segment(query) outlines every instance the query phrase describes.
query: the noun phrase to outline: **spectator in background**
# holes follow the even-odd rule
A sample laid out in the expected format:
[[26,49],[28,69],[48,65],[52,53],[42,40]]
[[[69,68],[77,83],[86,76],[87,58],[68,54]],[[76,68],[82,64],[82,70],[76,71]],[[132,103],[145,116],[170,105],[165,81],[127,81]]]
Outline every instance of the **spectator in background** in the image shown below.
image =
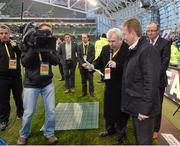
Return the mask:
[[[107,45],[108,44],[108,40],[107,40],[105,32],[104,34],[103,32],[100,38],[100,39],[95,42],[95,52],[96,56],[95,54],[96,58],[100,55],[100,54],[102,50],[103,46]],[[101,80],[97,83],[101,83],[104,82],[104,78],[101,74]],[[102,71],[100,72],[104,72],[104,68],[100,69]]]
[[[22,62],[22,64],[25,68],[24,85],[24,92],[23,99],[24,113],[23,118],[22,127],[19,133],[20,137],[18,139],[17,144],[22,145],[26,144],[28,138],[31,132],[31,123],[33,115],[34,114],[37,101],[39,95],[40,93],[42,97],[44,102],[45,110],[45,116],[44,129],[43,131],[44,135],[50,143],[54,143],[58,141],[57,137],[54,135],[55,125],[55,95],[54,86],[52,82],[53,75],[52,70],[52,65],[57,65],[59,62],[59,58],[56,52],[55,51],[51,52],[34,52],[34,45],[28,45],[29,43],[33,44],[32,40],[33,42],[32,35],[31,39],[28,39],[28,44],[24,41],[24,46],[21,58]],[[51,25],[45,23],[38,25],[38,29],[43,30],[49,31],[50,35],[52,34],[52,29]]]
[[94,97],[94,89],[93,76],[93,72],[88,71],[85,67],[86,66],[86,62],[84,61],[89,61],[87,62],[92,63],[95,58],[95,50],[94,45],[90,43],[90,39],[88,34],[82,34],[82,43],[79,45],[78,50],[78,54],[79,68],[81,76],[82,88],[82,97],[87,95],[87,81],[89,81],[89,92],[91,97]]
[[[63,81],[64,79],[64,75],[62,63],[62,56],[60,56],[59,70],[59,71],[61,75],[61,79],[59,79],[59,81]],[[64,41],[63,38],[59,37],[57,37],[56,44],[56,49],[58,52],[58,49],[63,42]]]
[[123,25],[123,29],[124,37],[125,41],[129,44],[129,48],[130,52],[126,59],[123,71],[122,86],[122,105],[121,107],[122,111],[127,113],[131,115],[133,119],[134,126],[136,139],[138,145],[152,145],[152,138],[154,127],[154,119],[160,112],[159,84],[160,82],[160,69],[161,65],[160,56],[152,45],[150,45],[146,38],[142,36],[142,31],[140,23],[137,19],[133,18],[126,21]]
[[66,33],[64,36],[64,41],[60,46],[58,49],[58,53],[62,58],[62,62],[64,75],[65,81],[65,93],[74,92],[75,92],[75,71],[77,63],[77,44],[73,41],[71,39],[71,35],[70,33]]
[[105,32],[104,34],[103,32],[100,38],[100,39],[95,42],[95,48],[96,56],[95,54],[96,58],[100,55],[100,54],[102,50],[103,46],[107,45],[108,44],[108,40],[107,40]]
[[13,98],[14,98],[17,109],[16,113],[18,118],[21,118],[23,115],[23,111],[22,92],[22,80],[21,73],[20,58],[21,52],[16,43],[16,42],[10,39],[10,30],[8,26],[4,25],[0,25],[0,131],[1,131],[5,130],[8,124],[10,113],[10,97],[11,91],[12,89]]
[[176,37],[176,45],[179,50],[180,50],[180,35],[179,33]]
[[171,66],[177,67],[179,63],[179,50],[176,45],[176,42],[174,41],[171,46],[171,50],[170,63]]
[[[165,88],[167,85],[167,78],[166,71],[168,68],[170,58],[171,44],[169,41],[163,38],[159,35],[160,31],[160,27],[158,23],[154,22],[149,22],[147,26],[147,35],[149,39],[149,41],[156,49],[160,59],[161,63],[161,67],[160,82],[159,90],[160,94],[160,106],[161,104],[160,110],[160,114],[156,116],[155,121],[153,137],[153,139],[157,139],[158,137],[158,133],[160,129],[161,122],[162,110],[162,106],[165,89]],[[157,98],[159,98],[158,96]]]

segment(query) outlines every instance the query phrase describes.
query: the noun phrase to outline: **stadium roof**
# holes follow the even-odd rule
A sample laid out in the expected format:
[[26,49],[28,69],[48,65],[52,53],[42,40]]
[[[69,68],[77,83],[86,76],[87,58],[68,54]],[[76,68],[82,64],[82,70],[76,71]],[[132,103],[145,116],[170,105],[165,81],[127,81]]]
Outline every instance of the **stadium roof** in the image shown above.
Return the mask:
[[[150,8],[155,7],[161,7],[161,6],[166,4],[172,2],[171,0],[32,0],[41,3],[47,4],[71,10],[78,12],[85,13],[90,13],[94,12],[96,14],[103,14],[111,18],[112,19],[118,18],[123,19],[127,18],[129,16],[128,11],[133,11],[134,16],[137,16],[138,14],[142,14]],[[132,16],[132,12],[130,15]]]
[[[120,20],[126,19],[129,17],[131,17],[143,15],[147,12],[153,8],[158,8],[169,3],[173,3],[173,1],[169,0],[0,0],[0,10],[9,6],[13,4],[15,9],[10,8],[5,11],[9,14],[11,10],[12,12],[12,16],[16,17],[20,16],[21,10],[21,3],[24,2],[24,15],[25,17],[27,12],[32,12],[36,13],[37,16],[40,12],[40,15],[46,17],[46,16],[53,17],[58,17],[79,18],[84,18],[86,13],[87,14],[99,14],[104,15],[112,19],[122,19]],[[7,5],[4,6],[3,3]],[[64,9],[59,9],[59,8],[63,8]],[[16,10],[17,14],[15,12]]]

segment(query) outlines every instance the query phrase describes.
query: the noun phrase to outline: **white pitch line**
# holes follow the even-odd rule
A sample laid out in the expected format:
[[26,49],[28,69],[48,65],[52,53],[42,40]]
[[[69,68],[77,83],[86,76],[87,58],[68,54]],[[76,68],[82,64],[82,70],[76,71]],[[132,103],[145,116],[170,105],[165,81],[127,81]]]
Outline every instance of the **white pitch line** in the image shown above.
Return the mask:
[[170,145],[175,145],[180,146],[180,143],[172,134],[162,133],[161,134],[168,143]]

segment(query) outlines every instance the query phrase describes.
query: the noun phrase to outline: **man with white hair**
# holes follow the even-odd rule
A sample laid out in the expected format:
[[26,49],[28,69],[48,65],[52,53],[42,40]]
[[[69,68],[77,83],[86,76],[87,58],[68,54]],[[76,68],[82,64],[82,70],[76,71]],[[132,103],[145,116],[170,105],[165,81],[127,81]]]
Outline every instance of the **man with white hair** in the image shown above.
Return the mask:
[[93,62],[93,65],[86,66],[88,67],[86,68],[92,69],[94,68],[99,69],[104,68],[104,79],[105,83],[104,102],[104,115],[105,121],[106,131],[100,133],[100,137],[105,137],[114,134],[117,130],[118,134],[117,144],[121,144],[123,141],[125,134],[125,129],[127,122],[129,116],[126,114],[121,112],[121,85],[123,69],[123,65],[126,57],[128,53],[128,46],[122,39],[122,33],[120,29],[116,28],[112,28],[107,32],[107,36],[108,42],[109,44],[103,47],[101,52],[97,59]]

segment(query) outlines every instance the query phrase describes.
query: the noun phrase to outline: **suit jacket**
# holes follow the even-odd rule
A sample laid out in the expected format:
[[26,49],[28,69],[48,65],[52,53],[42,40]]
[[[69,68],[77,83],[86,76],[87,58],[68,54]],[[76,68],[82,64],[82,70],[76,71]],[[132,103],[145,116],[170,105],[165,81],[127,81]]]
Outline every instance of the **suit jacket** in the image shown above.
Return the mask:
[[[110,85],[115,85],[116,87],[116,83],[117,84],[121,85],[122,75],[122,71],[124,62],[126,57],[129,50],[128,51],[128,46],[127,44],[123,42],[123,43],[120,50],[119,51],[112,59],[112,60],[116,62],[116,67],[115,69],[111,68],[111,79],[109,80],[105,80],[105,83],[112,84]],[[111,46],[107,45],[103,47],[101,52],[97,59],[93,62],[95,68],[97,69],[101,69],[101,68],[105,69],[105,67],[110,59],[110,47]]]
[[122,107],[121,105],[122,111],[123,111],[130,114],[131,115],[136,116],[140,113],[149,116],[153,116],[159,114],[160,110],[160,99],[156,98],[159,97],[160,72],[161,61],[160,63],[160,58],[158,54],[156,49],[151,45],[149,43],[146,39],[142,37],[139,41],[136,47],[132,50],[130,50],[130,53],[125,63],[123,74],[122,87]]
[[[65,42],[64,42],[59,46],[58,51],[58,53],[61,57],[61,61],[63,65],[65,64],[66,60],[66,55]],[[71,47],[72,51],[71,49],[71,55],[73,64],[76,64],[77,62],[77,44],[75,42],[71,41]]]
[[[90,63],[92,63],[95,58],[95,49],[93,44],[89,43],[87,50],[87,55],[86,53],[87,57],[87,61]],[[85,63],[84,58],[83,59],[84,53],[83,54],[84,51],[83,44],[80,44],[78,47],[78,52],[77,50],[78,54],[79,67],[82,68],[82,64]]]
[[159,54],[161,59],[161,71],[160,82],[161,80],[160,85],[161,87],[165,87],[167,84],[167,79],[166,70],[168,69],[171,51],[171,43],[167,40],[163,38],[160,35],[156,42],[154,46],[155,46],[158,51]]

